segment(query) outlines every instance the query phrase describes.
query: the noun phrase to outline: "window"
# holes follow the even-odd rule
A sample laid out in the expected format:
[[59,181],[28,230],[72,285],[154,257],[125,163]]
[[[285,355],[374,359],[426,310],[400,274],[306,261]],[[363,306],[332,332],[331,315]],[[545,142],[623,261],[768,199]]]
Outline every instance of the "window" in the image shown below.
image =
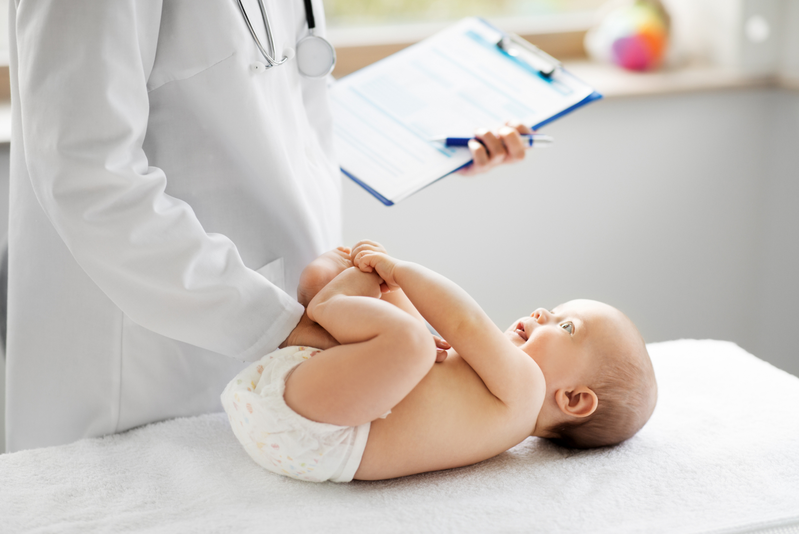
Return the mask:
[[0,65],[5,66],[9,65],[8,21],[9,7],[8,0],[0,0]]
[[586,12],[595,10],[605,0],[372,0],[324,0],[328,24],[332,27],[349,26],[377,25],[429,21],[451,21],[468,16],[480,16],[486,18],[529,17]]
[[586,31],[594,22],[596,10],[607,0],[324,0],[327,24],[327,34],[337,50],[338,60],[333,76],[339,77],[359,69],[429,36],[463,17],[479,16],[487,19],[501,29],[521,35],[559,59],[584,57],[583,40]]

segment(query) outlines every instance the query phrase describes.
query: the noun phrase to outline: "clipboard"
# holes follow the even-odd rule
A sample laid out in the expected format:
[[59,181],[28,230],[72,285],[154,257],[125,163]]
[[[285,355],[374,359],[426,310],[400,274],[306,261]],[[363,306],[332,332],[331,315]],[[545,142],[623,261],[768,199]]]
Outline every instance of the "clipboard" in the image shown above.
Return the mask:
[[495,128],[509,119],[517,119],[535,130],[601,97],[592,87],[567,72],[558,61],[518,36],[502,32],[483,19],[467,18],[433,36],[337,81],[330,92],[334,126],[334,141],[342,172],[389,207],[470,163],[471,155],[467,148],[447,147],[433,139],[444,137],[471,137],[478,127]]

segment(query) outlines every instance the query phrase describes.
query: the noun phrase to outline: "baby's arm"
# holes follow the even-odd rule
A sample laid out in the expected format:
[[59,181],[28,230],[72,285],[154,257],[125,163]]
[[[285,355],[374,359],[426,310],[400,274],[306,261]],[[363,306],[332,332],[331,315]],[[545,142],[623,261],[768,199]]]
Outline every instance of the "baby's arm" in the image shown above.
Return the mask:
[[[392,304],[414,317],[423,324],[427,325],[427,322],[404,293],[400,287],[383,293],[381,297],[384,301]],[[369,251],[387,254],[386,249],[378,243],[370,240],[361,240],[351,249],[351,259],[354,259],[360,253]],[[433,335],[434,340],[437,348],[436,361],[438,363],[443,362],[447,357],[447,350],[452,347],[447,341],[437,336]]]
[[481,378],[491,393],[507,405],[528,398],[531,373],[543,378],[534,362],[506,338],[475,301],[464,290],[448,279],[420,265],[396,260],[382,253],[364,252],[355,257],[354,264],[363,271],[368,272],[374,269],[391,289],[402,288],[412,303],[437,331],[445,337]]
[[[395,288],[394,290],[384,293],[381,298],[408,313],[424,324],[426,323],[425,319],[413,305],[404,293],[400,288]],[[354,260],[357,255],[364,252],[374,252],[387,254],[387,250],[380,244],[374,241],[368,240],[361,240],[351,249],[350,260]]]

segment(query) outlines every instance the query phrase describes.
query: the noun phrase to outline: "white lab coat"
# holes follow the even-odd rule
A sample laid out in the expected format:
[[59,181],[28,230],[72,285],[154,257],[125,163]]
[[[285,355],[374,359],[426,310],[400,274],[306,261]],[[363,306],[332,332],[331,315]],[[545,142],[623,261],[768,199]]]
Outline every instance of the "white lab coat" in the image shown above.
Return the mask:
[[[340,178],[332,147],[332,123],[324,81],[301,77],[294,62],[259,73],[251,67],[263,62],[234,0],[15,0],[11,7],[11,66],[13,121],[11,159],[7,397],[7,450],[53,445],[124,430],[153,421],[221,410],[219,394],[243,365],[278,347],[296,325],[303,309],[295,300],[299,274],[307,262],[340,242]],[[307,30],[303,0],[264,0],[272,24],[277,50],[292,47]],[[244,1],[261,39],[266,38],[256,0]],[[314,0],[317,25],[323,32],[322,1]]]

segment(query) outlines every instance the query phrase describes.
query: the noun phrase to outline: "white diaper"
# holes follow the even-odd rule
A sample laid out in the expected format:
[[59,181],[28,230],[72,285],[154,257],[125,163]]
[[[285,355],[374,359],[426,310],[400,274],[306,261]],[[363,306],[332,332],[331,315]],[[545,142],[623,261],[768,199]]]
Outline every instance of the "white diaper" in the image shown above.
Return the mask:
[[305,347],[288,347],[268,354],[239,373],[227,386],[220,397],[235,435],[255,462],[268,470],[297,479],[320,482],[328,480],[339,482],[351,481],[361,461],[369,433],[370,423],[352,427],[320,423],[304,418],[288,407],[284,400],[286,377],[293,368],[321,351]]

